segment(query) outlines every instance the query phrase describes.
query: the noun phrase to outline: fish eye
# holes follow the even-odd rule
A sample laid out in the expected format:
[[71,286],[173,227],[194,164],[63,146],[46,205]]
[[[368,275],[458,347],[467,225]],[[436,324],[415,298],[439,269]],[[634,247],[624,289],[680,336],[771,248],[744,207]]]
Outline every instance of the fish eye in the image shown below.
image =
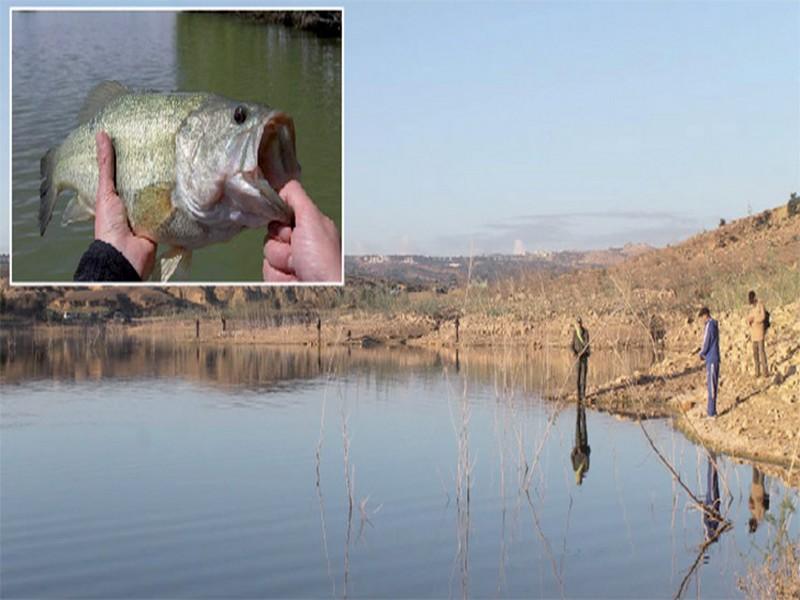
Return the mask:
[[247,118],[247,109],[242,105],[240,105],[235,108],[233,117],[236,124],[240,125],[244,123]]

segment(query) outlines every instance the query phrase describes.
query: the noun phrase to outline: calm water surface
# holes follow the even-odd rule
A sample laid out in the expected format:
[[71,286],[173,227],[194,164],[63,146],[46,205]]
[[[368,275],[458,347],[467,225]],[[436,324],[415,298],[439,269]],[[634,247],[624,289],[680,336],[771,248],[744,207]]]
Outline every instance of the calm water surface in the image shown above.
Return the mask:
[[[489,362],[484,355],[378,350],[294,351],[243,347],[172,345],[156,340],[134,340],[76,328],[76,335],[0,338],[2,381],[0,469],[0,594],[4,597],[84,596],[89,597],[452,597],[672,597],[682,588],[686,597],[736,597],[736,580],[775,537],[781,503],[798,504],[798,493],[767,477],[772,506],[754,535],[746,532],[752,468],[718,456],[716,461],[658,420],[646,424],[659,447],[698,496],[705,499],[716,463],[721,512],[733,525],[703,555],[699,552],[707,534],[703,519],[648,446],[639,425],[590,411],[585,415],[591,466],[578,487],[571,459],[576,434],[577,408],[541,401],[536,391],[569,375],[560,356]],[[642,365],[636,356],[617,362],[601,357],[589,368],[607,379]]]
[[[39,162],[47,149],[61,142],[76,124],[77,114],[91,88],[105,79],[118,80],[136,89],[207,91],[238,99],[265,103],[287,111],[295,118],[298,156],[303,168],[303,182],[315,202],[341,227],[341,40],[330,40],[278,26],[253,24],[225,14],[152,12],[43,12],[17,13],[13,15],[12,213],[13,275],[14,281],[70,281],[81,255],[92,239],[92,222],[62,227],[59,221],[67,200],[59,200],[44,239],[38,232]],[[264,231],[246,231],[227,243],[195,251],[190,279],[198,281],[260,281]]]

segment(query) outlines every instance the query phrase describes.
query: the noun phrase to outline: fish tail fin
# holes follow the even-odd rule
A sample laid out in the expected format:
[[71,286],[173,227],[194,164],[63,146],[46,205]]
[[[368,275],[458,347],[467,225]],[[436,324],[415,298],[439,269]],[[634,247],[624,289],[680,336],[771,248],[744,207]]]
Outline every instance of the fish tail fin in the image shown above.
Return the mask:
[[188,276],[191,267],[192,251],[183,248],[173,247],[160,257],[159,265],[160,267],[160,279],[162,283],[169,281],[177,271],[179,280]]
[[54,182],[54,172],[57,160],[56,158],[57,148],[50,148],[41,159],[40,166],[40,178],[41,176],[40,191],[39,222],[40,235],[43,236],[50,221],[54,207],[59,191],[58,185]]

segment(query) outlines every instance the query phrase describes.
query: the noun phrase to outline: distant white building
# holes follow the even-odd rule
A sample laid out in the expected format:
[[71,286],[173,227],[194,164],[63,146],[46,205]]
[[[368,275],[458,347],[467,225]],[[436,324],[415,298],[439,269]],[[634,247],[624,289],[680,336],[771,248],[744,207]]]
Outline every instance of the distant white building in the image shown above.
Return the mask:
[[382,255],[368,255],[361,258],[362,262],[369,264],[379,264],[387,262],[387,257]]

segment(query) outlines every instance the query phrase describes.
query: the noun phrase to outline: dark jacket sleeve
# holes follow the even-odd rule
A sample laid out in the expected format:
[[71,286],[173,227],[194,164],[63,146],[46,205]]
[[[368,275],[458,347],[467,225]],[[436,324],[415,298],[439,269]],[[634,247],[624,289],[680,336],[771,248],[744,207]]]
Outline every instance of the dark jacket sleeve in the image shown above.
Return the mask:
[[94,240],[80,260],[73,278],[75,282],[141,282],[140,276],[122,253],[108,243],[98,240]]

